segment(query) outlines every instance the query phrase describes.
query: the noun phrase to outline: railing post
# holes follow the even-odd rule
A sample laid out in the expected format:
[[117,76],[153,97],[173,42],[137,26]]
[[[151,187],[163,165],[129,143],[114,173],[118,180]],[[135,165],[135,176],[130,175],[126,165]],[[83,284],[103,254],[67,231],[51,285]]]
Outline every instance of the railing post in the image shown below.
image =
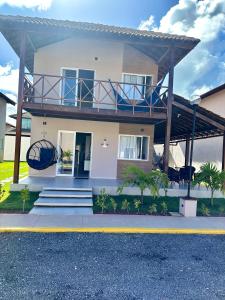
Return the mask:
[[225,133],[224,131],[223,137],[223,141],[222,156],[222,171],[225,171]]
[[168,171],[169,161],[169,149],[171,133],[171,129],[172,109],[172,105],[174,96],[173,95],[173,90],[174,70],[174,49],[175,48],[171,47],[170,52],[170,61],[169,72],[168,87],[168,91],[167,110],[167,114],[166,127],[165,134],[164,153],[164,170],[167,174]]
[[17,110],[16,131],[15,147],[14,162],[14,166],[13,183],[18,183],[19,181],[19,173],[20,159],[21,139],[22,111],[22,107],[24,95],[24,79],[25,71],[24,73],[25,66],[25,62],[26,42],[26,34],[25,32],[21,32],[20,47],[20,53],[19,74],[18,93]]

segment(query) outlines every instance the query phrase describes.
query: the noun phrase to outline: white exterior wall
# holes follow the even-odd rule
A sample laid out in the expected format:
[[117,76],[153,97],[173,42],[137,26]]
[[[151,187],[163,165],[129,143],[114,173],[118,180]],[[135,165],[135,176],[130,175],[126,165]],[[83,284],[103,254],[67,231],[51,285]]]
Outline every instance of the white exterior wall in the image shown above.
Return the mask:
[[0,98],[0,162],[2,162],[3,161],[4,149],[5,134],[6,120],[6,102],[5,100]]
[[[6,135],[5,137],[4,154],[4,160],[7,161],[14,161],[15,145],[15,136]],[[30,137],[28,137],[22,136],[21,141],[21,146],[20,161],[26,161],[26,155],[27,151],[30,146]]]
[[[119,123],[103,122],[90,121],[80,120],[58,119],[54,118],[45,118],[47,125],[45,130],[47,131],[45,138],[50,141],[57,147],[58,130],[64,130],[78,132],[89,132],[93,133],[92,140],[92,150],[91,165],[90,178],[98,178],[115,179],[117,176],[117,159],[118,143],[119,127]],[[31,143],[32,143],[43,138],[42,133],[41,135],[43,118],[41,117],[32,117],[31,139]],[[30,175],[35,176],[56,176],[56,165],[54,165],[45,170],[39,171],[30,169]],[[109,145],[106,149],[101,146],[103,142],[104,138],[106,138]],[[74,143],[75,146],[75,140]]]

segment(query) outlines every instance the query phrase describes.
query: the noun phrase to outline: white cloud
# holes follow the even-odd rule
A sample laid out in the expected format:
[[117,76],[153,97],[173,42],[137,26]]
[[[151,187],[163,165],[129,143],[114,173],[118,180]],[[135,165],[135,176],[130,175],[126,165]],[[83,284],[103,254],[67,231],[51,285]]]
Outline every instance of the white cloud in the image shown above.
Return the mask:
[[7,5],[17,7],[21,7],[31,9],[35,8],[39,10],[47,10],[51,7],[52,3],[53,0],[0,0],[0,6],[7,4]]
[[[213,87],[223,82],[224,78],[221,74],[225,75],[224,56],[224,44],[222,44],[219,38],[219,34],[225,34],[225,0],[206,0],[202,1],[194,0],[180,0],[178,4],[172,7],[162,18],[158,27],[155,24],[153,16],[150,16],[148,20],[141,22],[139,28],[144,27],[144,29],[159,31],[163,32],[191,36],[202,40],[192,52],[180,62],[175,71],[175,92],[179,93],[188,98],[195,90],[199,89],[203,86],[208,86]],[[221,48],[218,45],[220,44]]]
[[150,17],[146,20],[142,20],[139,26],[138,27],[139,30],[157,30],[157,27],[155,25],[155,21],[154,16],[150,15]]
[[17,95],[18,89],[18,81],[19,71],[18,69],[14,69],[12,64],[10,63],[9,63],[4,66],[0,65],[0,90],[1,90],[5,93],[9,93],[15,95]]

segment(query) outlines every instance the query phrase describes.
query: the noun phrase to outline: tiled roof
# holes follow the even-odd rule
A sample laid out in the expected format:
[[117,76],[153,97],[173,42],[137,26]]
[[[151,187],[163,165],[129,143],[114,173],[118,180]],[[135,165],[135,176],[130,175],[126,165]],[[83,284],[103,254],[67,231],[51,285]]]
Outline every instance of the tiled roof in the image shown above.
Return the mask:
[[131,28],[122,27],[107,25],[93,23],[64,20],[60,20],[43,18],[36,17],[20,16],[4,15],[0,15],[0,20],[9,22],[9,21],[21,23],[52,27],[69,29],[72,30],[79,30],[83,31],[96,32],[109,33],[127,36],[130,37],[138,37],[154,39],[174,40],[191,41],[195,42],[200,40],[190,37],[185,36],[151,31],[133,29]]
[[10,104],[15,106],[16,103],[4,94],[1,92],[0,93],[0,98],[4,99],[6,102]]

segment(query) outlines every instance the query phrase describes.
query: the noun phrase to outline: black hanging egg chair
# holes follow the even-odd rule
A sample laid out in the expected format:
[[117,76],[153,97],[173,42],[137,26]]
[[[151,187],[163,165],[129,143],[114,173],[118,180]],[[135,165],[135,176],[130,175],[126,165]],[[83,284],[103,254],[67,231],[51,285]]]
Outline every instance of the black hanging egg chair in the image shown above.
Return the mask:
[[47,168],[55,164],[60,157],[61,157],[62,153],[58,153],[57,149],[55,147],[50,141],[43,139],[32,144],[28,150],[26,155],[26,159],[29,166],[34,169],[38,170],[42,170]]

